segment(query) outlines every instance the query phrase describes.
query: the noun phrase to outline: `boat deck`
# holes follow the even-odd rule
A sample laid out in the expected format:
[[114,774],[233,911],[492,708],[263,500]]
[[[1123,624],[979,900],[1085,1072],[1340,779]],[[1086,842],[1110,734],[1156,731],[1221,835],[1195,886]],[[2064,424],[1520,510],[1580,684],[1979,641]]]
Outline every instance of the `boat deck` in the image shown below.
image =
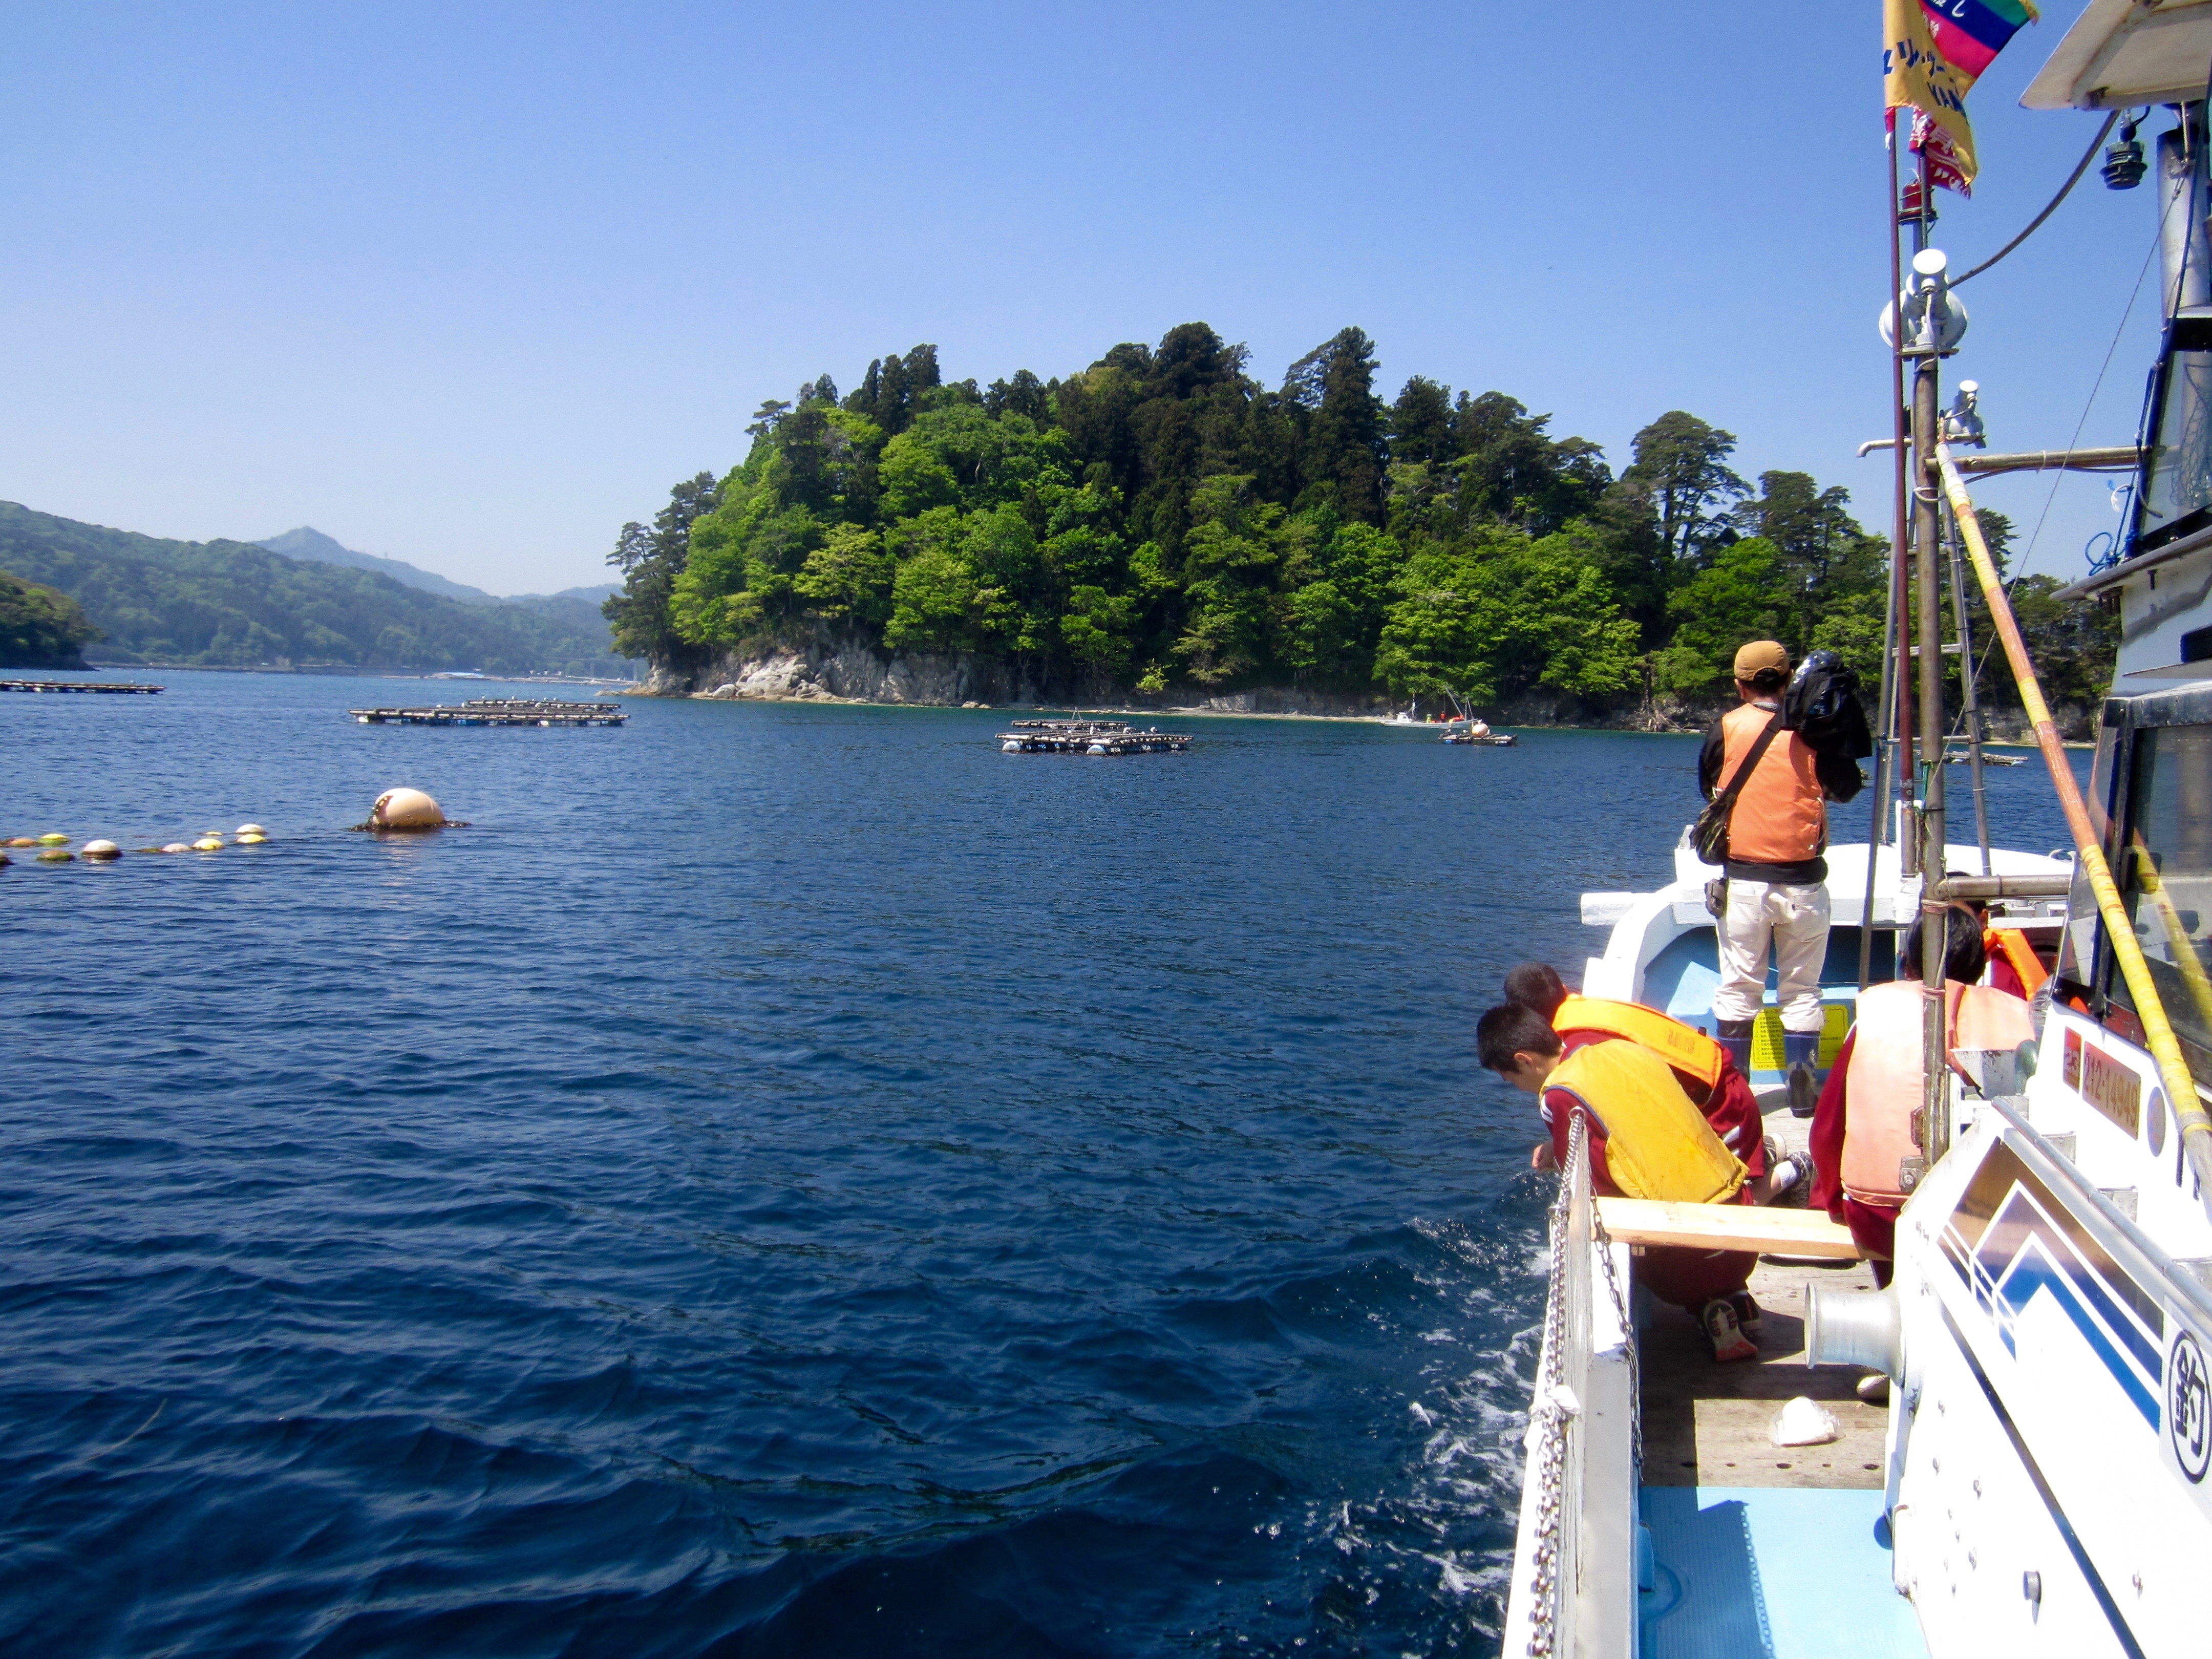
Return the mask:
[[1924,1659],[1927,1652],[1912,1602],[1895,1593],[1881,1493],[1838,1489],[1714,1486],[1644,1488],[1641,1510],[1654,1547],[1654,1588],[1645,1595],[1640,1653],[1643,1659]]
[[[1647,1486],[1881,1488],[1887,1410],[1858,1401],[1854,1388],[1860,1374],[1843,1368],[1808,1369],[1804,1364],[1803,1316],[1808,1280],[1852,1289],[1875,1288],[1869,1264],[1809,1259],[1784,1261],[1762,1256],[1749,1285],[1765,1316],[1759,1361],[1716,1365],[1703,1334],[1687,1313],[1661,1304],[1639,1334],[1644,1455],[1643,1480]],[[1775,1448],[1768,1438],[1768,1429],[1782,1404],[1800,1395],[1816,1400],[1835,1415],[1844,1433],[1837,1443],[1816,1447]],[[1804,1146],[1811,1125],[1790,1115],[1778,1090],[1765,1097],[1766,1131],[1787,1153]]]
[[[1655,1584],[1643,1597],[1645,1659],[1721,1659],[1721,1656],[1869,1659],[1925,1654],[1913,1606],[1893,1590],[1882,1494],[1887,1408],[1857,1400],[1856,1370],[1805,1367],[1802,1319],[1807,1281],[1870,1291],[1873,1273],[1865,1262],[1760,1260],[1750,1286],[1765,1315],[1759,1361],[1719,1366],[1688,1314],[1654,1305],[1638,1334],[1644,1444],[1642,1509],[1656,1555]],[[1841,1437],[1827,1445],[1777,1449],[1768,1430],[1784,1401],[1801,1395],[1818,1401],[1838,1419]],[[1765,1095],[1766,1131],[1787,1152],[1804,1146],[1810,1121],[1790,1117],[1779,1090]]]

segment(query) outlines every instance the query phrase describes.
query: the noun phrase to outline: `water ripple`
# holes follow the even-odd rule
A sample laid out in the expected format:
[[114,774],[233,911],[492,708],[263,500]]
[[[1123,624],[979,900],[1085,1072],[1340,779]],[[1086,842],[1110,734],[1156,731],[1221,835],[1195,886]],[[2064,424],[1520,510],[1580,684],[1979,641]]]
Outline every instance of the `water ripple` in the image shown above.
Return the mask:
[[[107,834],[129,847],[252,818],[276,831],[269,848],[0,872],[0,1301],[11,1340],[0,1383],[0,1646],[77,1656],[1456,1654],[1495,1650],[1540,1295],[1540,1182],[1525,1173],[1526,1106],[1474,1070],[1468,1028],[1510,960],[1584,955],[1575,894],[1656,879],[1690,805],[1687,740],[1557,733],[1512,751],[1461,751],[1368,726],[1208,722],[1193,754],[1101,763],[998,755],[989,713],[642,703],[623,732],[429,732],[354,726],[342,709],[386,688],[333,679],[174,673],[162,698],[5,698],[6,833]],[[380,844],[344,830],[380,788],[428,787],[473,829]]]

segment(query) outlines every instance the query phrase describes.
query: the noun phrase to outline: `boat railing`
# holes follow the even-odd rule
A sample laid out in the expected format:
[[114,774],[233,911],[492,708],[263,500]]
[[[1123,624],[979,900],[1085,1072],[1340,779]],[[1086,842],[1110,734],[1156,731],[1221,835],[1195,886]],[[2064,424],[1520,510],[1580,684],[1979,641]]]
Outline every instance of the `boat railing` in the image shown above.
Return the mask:
[[1626,1297],[1627,1252],[1607,1240],[1598,1222],[1590,1185],[1586,1116],[1577,1110],[1570,1127],[1568,1155],[1549,1220],[1549,1279],[1541,1346],[1527,1436],[1522,1498],[1502,1653],[1540,1656],[1626,1653],[1633,1635],[1636,1613],[1636,1492],[1641,1453],[1635,1352]]

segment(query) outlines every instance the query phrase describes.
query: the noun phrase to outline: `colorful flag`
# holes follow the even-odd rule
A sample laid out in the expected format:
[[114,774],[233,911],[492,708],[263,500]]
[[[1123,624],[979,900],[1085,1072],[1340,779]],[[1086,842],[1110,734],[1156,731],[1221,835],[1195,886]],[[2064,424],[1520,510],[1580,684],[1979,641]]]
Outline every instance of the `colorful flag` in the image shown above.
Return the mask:
[[1917,112],[1911,143],[1928,161],[1929,178],[1936,185],[1967,194],[1978,169],[1972,129],[1964,107],[1965,94],[2017,30],[2039,15],[2028,0],[1884,0],[1884,95],[1893,128],[1895,110],[1908,106]]
[[2026,0],[1922,0],[1923,9],[1928,15],[1936,49],[1970,88],[2021,27],[2039,19],[2039,13]]
[[1943,129],[1916,110],[1908,148],[1923,157],[1929,183],[1936,187],[1947,189],[1970,197],[1972,171]]

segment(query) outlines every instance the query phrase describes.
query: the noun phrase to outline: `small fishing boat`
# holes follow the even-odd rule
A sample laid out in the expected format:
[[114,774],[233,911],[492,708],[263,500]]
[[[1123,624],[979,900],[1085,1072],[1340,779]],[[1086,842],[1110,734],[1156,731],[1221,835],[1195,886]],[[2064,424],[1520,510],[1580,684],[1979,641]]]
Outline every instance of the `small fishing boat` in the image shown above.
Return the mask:
[[[2046,975],[2033,1005],[2040,1042],[1980,1054],[1934,1049],[1911,1092],[1882,1102],[1914,1124],[1887,1288],[1878,1289],[1852,1234],[1820,1213],[1739,1205],[1662,1205],[1593,1195],[1579,1113],[1551,1219],[1549,1277],[1503,1649],[1506,1656],[1875,1654],[2177,1659],[2206,1651],[2203,1581],[2212,1547],[2212,267],[2206,114],[2212,6],[2092,0],[2025,96],[2029,107],[2109,112],[2075,178],[2123,117],[2104,172],[2115,189],[2156,179],[2166,322],[2142,426],[2150,447],[1984,455],[1970,401],[1942,413],[1936,380],[1966,327],[1940,252],[1928,246],[1930,157],[1898,216],[1912,231],[1911,276],[1889,323],[1899,386],[1910,377],[1911,435],[1889,438],[1911,536],[1893,563],[1871,844],[1830,848],[1822,1064],[1832,1062],[1863,988],[1893,978],[1899,931],[1918,912],[1984,901]],[[1972,475],[2054,466],[2108,471],[2116,455],[2136,471],[2123,556],[2054,598],[2118,599],[2122,641],[2086,792],[2064,753],[1966,486]],[[1990,845],[1978,782],[1975,843],[1948,842],[1944,768],[1912,763],[1946,754],[1942,677],[1942,634],[1944,565],[1963,622],[1962,554],[1997,632],[2074,842],[2058,856]],[[1670,882],[1647,891],[1583,895],[1583,920],[1609,930],[1583,976],[1586,994],[1636,1000],[1709,1028],[1717,957],[1701,866],[1684,834]],[[1766,1313],[1758,1363],[1715,1364],[1685,1316],[1654,1308],[1638,1279],[1639,1251],[1666,1244],[1759,1253],[1750,1289]],[[1753,1040],[1753,1085],[1782,1081],[1778,1019],[1770,1000]],[[2163,106],[2173,120],[2147,169],[2136,125]],[[1973,652],[1949,658],[1970,687]]]

